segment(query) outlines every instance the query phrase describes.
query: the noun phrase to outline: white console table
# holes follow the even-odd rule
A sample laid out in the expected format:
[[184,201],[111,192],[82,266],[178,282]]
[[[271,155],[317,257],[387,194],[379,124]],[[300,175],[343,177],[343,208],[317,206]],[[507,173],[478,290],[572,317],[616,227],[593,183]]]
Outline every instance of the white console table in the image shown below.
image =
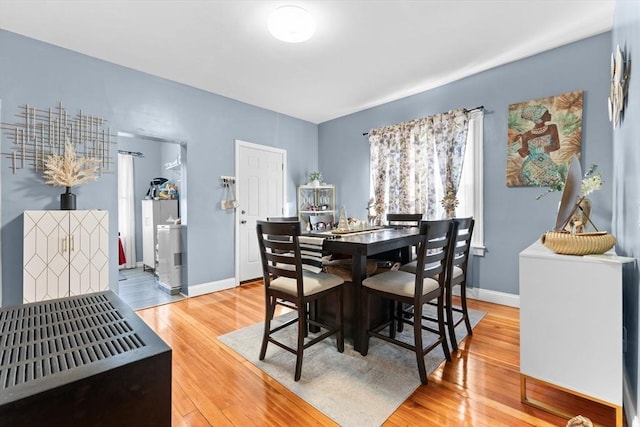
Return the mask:
[[635,262],[633,258],[618,257],[614,254],[579,256],[559,255],[544,246],[538,241],[521,252],[519,258],[520,312],[520,357],[521,401],[530,405],[560,415],[570,416],[549,404],[531,399],[527,395],[527,381],[532,380],[588,399],[614,408],[616,412],[616,426],[622,426],[623,357],[622,290],[624,263]]

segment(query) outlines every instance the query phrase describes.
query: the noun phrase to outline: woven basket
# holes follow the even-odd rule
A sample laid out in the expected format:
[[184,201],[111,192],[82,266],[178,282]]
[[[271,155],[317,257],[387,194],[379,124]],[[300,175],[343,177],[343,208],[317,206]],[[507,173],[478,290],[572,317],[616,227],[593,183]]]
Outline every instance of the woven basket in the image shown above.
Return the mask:
[[614,236],[606,232],[582,233],[573,234],[566,232],[559,232],[551,231],[542,235],[541,242],[550,249],[559,254],[576,255],[599,254],[605,253],[615,245],[616,241]]

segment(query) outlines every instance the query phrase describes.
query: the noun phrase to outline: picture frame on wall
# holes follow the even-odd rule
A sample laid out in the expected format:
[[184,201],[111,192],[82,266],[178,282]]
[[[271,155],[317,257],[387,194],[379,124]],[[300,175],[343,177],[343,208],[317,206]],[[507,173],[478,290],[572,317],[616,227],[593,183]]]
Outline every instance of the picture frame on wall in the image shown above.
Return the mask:
[[508,187],[525,186],[552,186],[564,182],[571,159],[574,154],[580,158],[581,152],[583,92],[579,90],[558,95],[512,104],[509,107],[507,143],[507,159],[506,182]]

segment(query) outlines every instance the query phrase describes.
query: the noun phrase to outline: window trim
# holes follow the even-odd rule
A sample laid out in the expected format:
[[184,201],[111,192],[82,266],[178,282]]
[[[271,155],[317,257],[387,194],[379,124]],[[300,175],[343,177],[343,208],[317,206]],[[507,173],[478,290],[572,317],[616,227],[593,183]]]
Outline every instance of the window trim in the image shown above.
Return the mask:
[[484,110],[469,112],[469,141],[472,141],[473,155],[473,216],[475,220],[474,228],[471,245],[472,255],[484,256],[486,249],[484,238],[483,198],[484,194],[483,183],[483,130]]

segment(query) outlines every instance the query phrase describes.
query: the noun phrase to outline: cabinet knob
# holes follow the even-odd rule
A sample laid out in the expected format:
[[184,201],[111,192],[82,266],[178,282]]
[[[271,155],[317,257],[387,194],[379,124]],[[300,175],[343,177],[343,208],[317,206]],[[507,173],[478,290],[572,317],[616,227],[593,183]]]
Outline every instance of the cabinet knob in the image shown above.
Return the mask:
[[241,214],[246,214],[246,211],[245,210],[241,210]]
[[245,220],[241,220],[240,222],[241,224],[245,224],[248,222]]

